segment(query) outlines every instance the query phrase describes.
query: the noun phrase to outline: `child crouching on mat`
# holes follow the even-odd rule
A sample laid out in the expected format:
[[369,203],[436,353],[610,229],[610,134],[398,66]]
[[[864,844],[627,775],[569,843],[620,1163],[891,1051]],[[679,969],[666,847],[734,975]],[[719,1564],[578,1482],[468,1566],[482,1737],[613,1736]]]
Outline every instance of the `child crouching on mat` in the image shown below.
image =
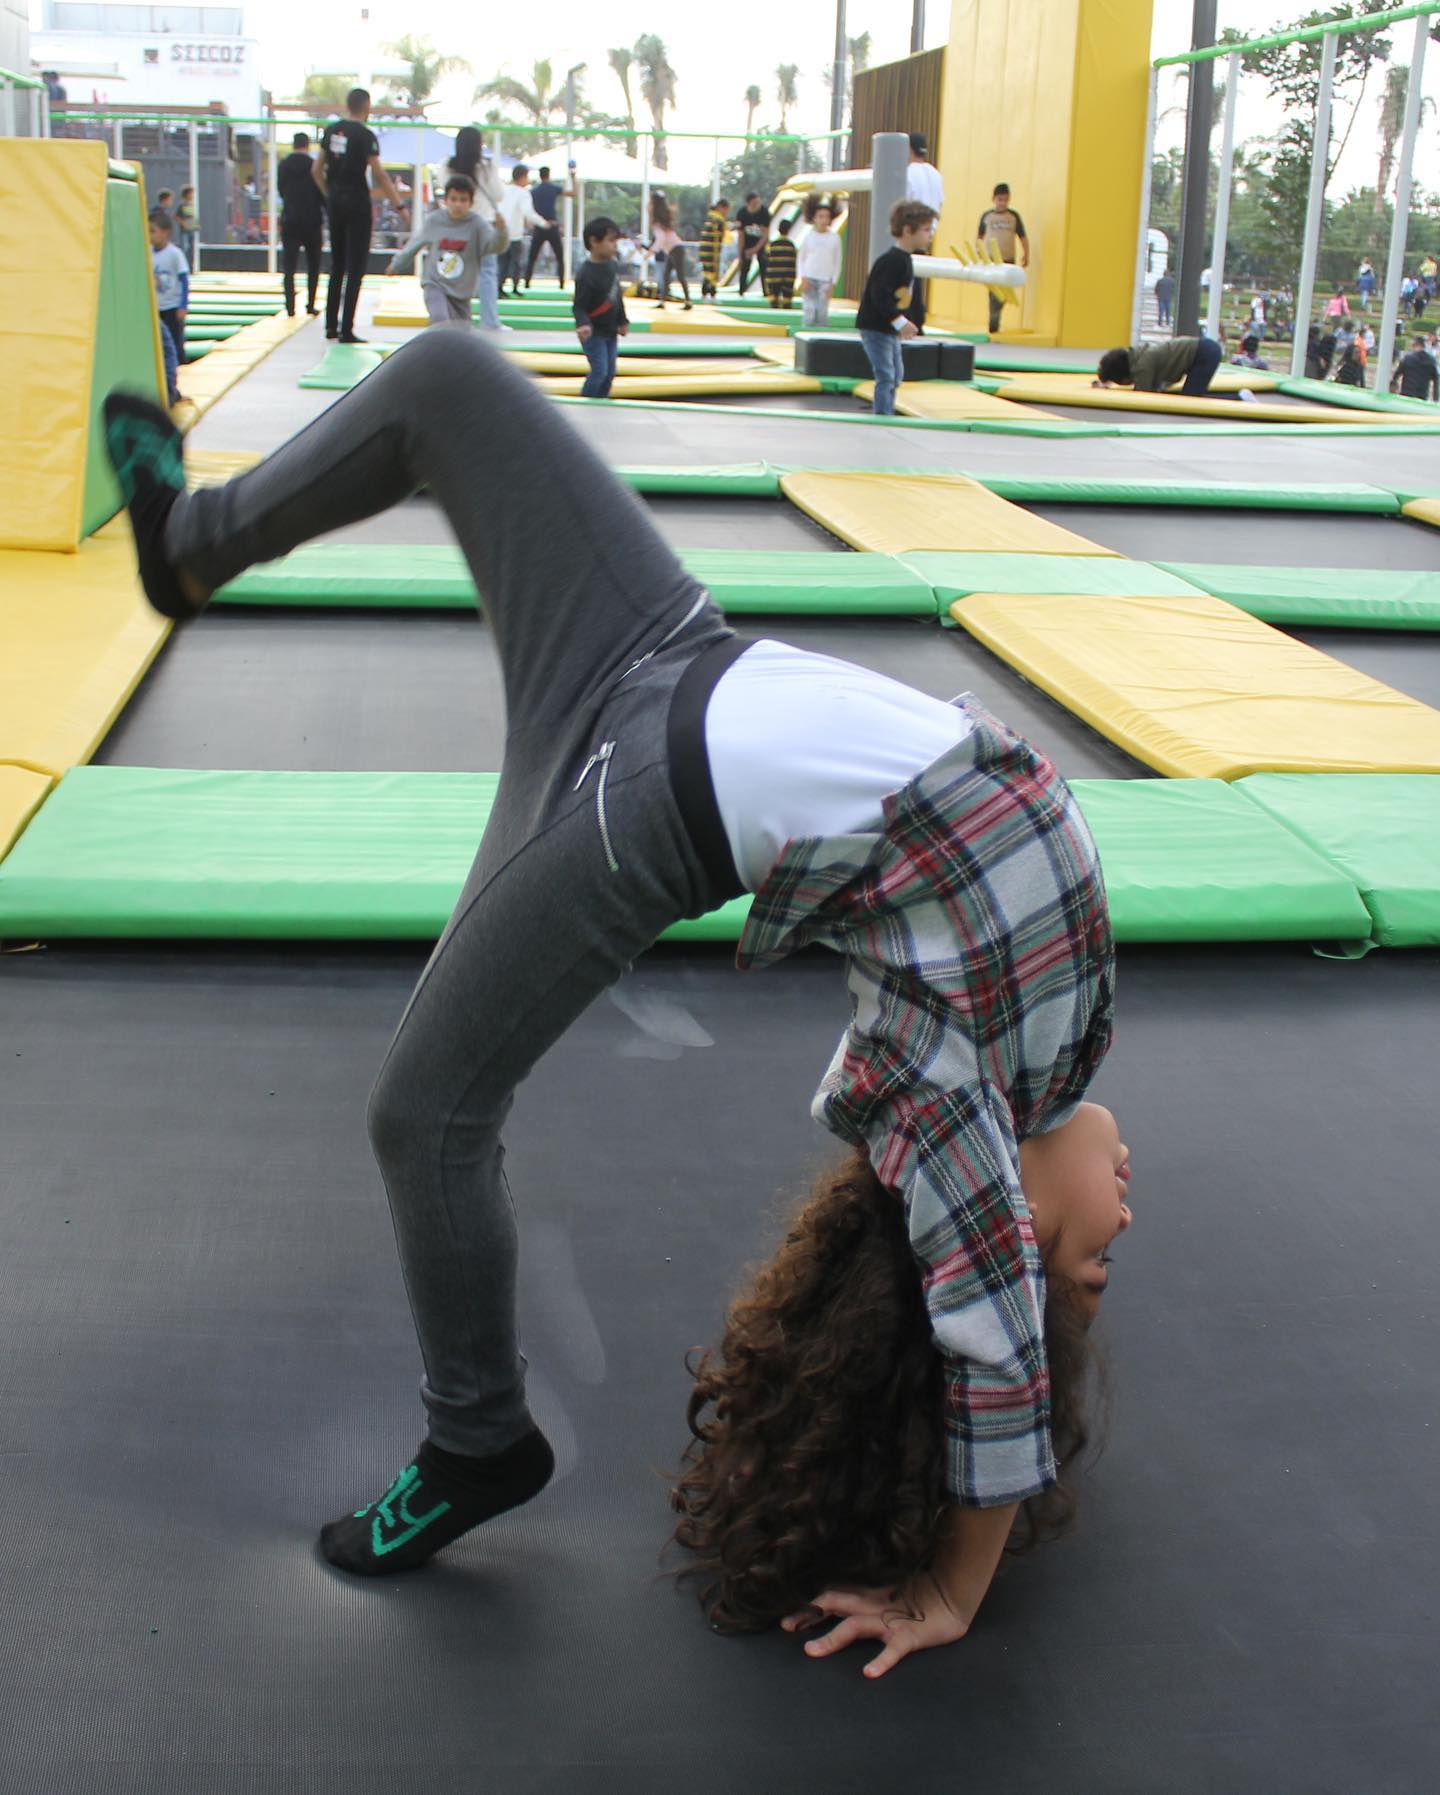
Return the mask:
[[422,1355],[427,1435],[386,1490],[322,1527],[318,1548],[332,1566],[366,1578],[414,1569],[474,1528],[540,1494],[555,1459],[529,1408],[515,1314],[517,1235],[500,1136],[518,1084],[575,1019],[676,921],[753,892],[737,963],[760,968],[817,943],[841,959],[848,1021],[813,1111],[851,1150],[749,1291],[734,1304],[720,1352],[699,1361],[689,1409],[695,1441],[676,1487],[677,1538],[708,1582],[713,1618],[727,1628],[840,1620],[806,1649],[821,1655],[864,1635],[883,1644],[868,1673],[966,1632],[1022,1510],[1040,1531],[1063,1516],[1063,1474],[1085,1433],[1075,1393],[1083,1332],[1106,1290],[1108,1247],[1128,1225],[1128,1156],[1108,1111],[1081,1101],[1111,1041],[1113,951],[1101,871],[1084,818],[1051,763],[966,694],[950,705],[863,668],[770,640],[742,640],[657,533],[651,517],[520,371],[472,333],[433,330],[410,342],[279,450],[228,484],[186,491],[180,436],[149,402],[113,394],[105,403],[105,439],[130,512],[143,587],[157,610],[184,621],[244,569],[428,489],[455,534],[484,605],[504,678],[507,747],[493,809],[457,905],[402,1017],[369,1103],[368,1128],[387,1193]]
[[475,182],[465,174],[453,173],[446,182],[441,206],[427,215],[417,235],[394,256],[386,270],[387,276],[407,273],[423,251],[425,258],[421,286],[430,325],[457,324],[467,328],[471,325],[471,304],[477,287],[483,256],[503,253],[509,246],[508,230],[501,218],[491,225],[474,212]]
[[[1209,396],[1211,383],[1223,355],[1223,346],[1216,338],[1202,337],[1180,337],[1110,349],[1101,358],[1092,387],[1128,386],[1138,391],[1163,393],[1180,380],[1183,396]],[[1234,396],[1252,402],[1256,395],[1247,388]]]

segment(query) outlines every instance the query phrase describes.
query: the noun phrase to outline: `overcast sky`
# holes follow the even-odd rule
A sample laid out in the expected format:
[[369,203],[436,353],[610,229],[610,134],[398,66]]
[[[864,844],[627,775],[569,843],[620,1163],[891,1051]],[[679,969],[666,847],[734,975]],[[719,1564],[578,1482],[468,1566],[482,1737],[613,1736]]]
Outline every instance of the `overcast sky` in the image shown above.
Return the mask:
[[[588,63],[587,90],[593,102],[615,113],[622,109],[619,87],[606,63],[607,46],[631,44],[643,31],[659,32],[678,76],[678,103],[669,120],[676,131],[744,130],[744,88],[754,82],[765,96],[757,121],[775,123],[775,67],[784,62],[799,65],[799,101],[791,127],[819,131],[829,127],[829,91],[822,78],[833,54],[834,0],[722,0],[717,7],[684,0],[545,0],[540,5],[482,4],[474,0],[368,0],[369,23],[362,21],[363,0],[243,0],[247,33],[260,41],[261,81],[280,97],[298,92],[309,67],[354,67],[367,41],[375,49],[408,31],[428,36],[440,49],[467,57],[475,72],[446,80],[431,118],[454,123],[471,116],[474,84],[505,68],[528,83],[534,58],[548,55],[559,78],[571,63]],[[893,60],[909,51],[910,0],[848,0],[847,34],[870,33],[873,63]],[[1375,105],[1379,95],[1371,93],[1355,125],[1331,192],[1374,181],[1377,156]],[[1306,9],[1306,1],[1221,0],[1218,20],[1254,35]],[[1168,54],[1188,47],[1191,0],[1155,0],[1152,55]],[[1243,83],[1237,124],[1240,139],[1273,133],[1282,117],[1254,80]],[[1183,141],[1184,78],[1168,70],[1162,77],[1158,142]],[[1421,133],[1414,174],[1423,186],[1440,189],[1440,134],[1433,121]],[[673,144],[671,169],[682,178],[704,179],[711,159],[708,144],[688,150]],[[948,36],[949,0],[928,0],[926,48],[942,45]],[[1430,46],[1424,90],[1440,98],[1440,45]],[[1393,56],[1408,62],[1413,27],[1392,28]],[[1350,109],[1340,108],[1335,125],[1343,133]],[[39,0],[32,0],[32,23],[39,23]]]

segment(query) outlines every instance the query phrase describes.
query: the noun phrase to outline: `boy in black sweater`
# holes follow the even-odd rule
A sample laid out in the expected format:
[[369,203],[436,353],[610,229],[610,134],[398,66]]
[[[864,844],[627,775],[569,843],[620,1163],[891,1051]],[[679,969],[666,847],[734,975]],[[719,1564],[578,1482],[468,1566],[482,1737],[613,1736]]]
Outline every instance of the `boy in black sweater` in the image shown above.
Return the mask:
[[582,239],[589,256],[576,273],[573,307],[578,333],[590,370],[582,389],[582,397],[607,398],[616,372],[619,337],[628,334],[628,323],[616,259],[620,233],[616,221],[602,215],[586,223]]
[[936,210],[920,202],[905,200],[893,206],[890,216],[890,230],[896,244],[877,258],[869,272],[857,314],[857,326],[875,377],[873,407],[875,415],[895,415],[895,393],[903,380],[902,341],[917,335],[917,327],[905,314],[911,304],[914,275],[913,254],[928,252],[937,220]]

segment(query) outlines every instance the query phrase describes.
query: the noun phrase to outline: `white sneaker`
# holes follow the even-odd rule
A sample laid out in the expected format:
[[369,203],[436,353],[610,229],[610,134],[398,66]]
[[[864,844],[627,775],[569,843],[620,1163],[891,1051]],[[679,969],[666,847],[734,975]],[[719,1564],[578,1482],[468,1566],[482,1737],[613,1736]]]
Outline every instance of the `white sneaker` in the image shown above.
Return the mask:
[[1257,396],[1250,388],[1241,388],[1238,393],[1239,400],[1250,403],[1259,403]]

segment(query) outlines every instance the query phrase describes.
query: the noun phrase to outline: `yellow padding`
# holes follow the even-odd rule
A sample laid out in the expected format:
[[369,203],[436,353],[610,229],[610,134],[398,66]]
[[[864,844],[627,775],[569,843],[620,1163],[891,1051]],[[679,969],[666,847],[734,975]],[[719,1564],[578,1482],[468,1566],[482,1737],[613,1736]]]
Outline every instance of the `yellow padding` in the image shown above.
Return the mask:
[[174,411],[177,425],[186,431],[231,387],[283,341],[312,322],[307,316],[290,317],[280,313],[262,319],[243,328],[202,359],[179,370],[179,381],[186,400]]
[[[741,358],[695,357],[626,355],[620,359],[619,370],[623,377],[679,377],[723,375],[733,378],[751,366]],[[513,365],[535,374],[569,376],[586,367],[583,358],[572,354],[538,351],[515,351],[507,353],[507,360]]]
[[186,449],[184,460],[187,484],[191,488],[224,483],[258,464],[264,457],[256,451],[201,449]]
[[1401,508],[1403,515],[1440,528],[1440,498],[1418,498],[1404,503]]
[[767,338],[762,341],[757,342],[753,352],[756,358],[765,363],[793,368],[795,361],[795,343],[793,337],[777,338]]
[[1321,773],[1440,773],[1440,714],[1209,595],[1162,597],[1104,597],[974,594],[951,605],[951,617],[1023,675],[1136,758],[1168,776],[1234,779],[1256,772]]
[[926,551],[1114,555],[1112,551],[1030,513],[962,475],[941,475],[802,471],[783,474],[780,489],[794,503],[839,538],[860,550],[892,554]]
[[[700,398],[710,396],[731,396],[743,399],[746,395],[814,393],[824,390],[819,379],[791,373],[781,368],[730,369],[714,375],[672,373],[670,377],[650,376],[630,378],[623,372],[614,381],[609,396],[616,399]],[[568,378],[542,378],[540,383],[547,392],[562,395],[580,394],[584,383],[583,376],[576,375]]]
[[[1236,392],[1246,388],[1257,393],[1279,390],[1281,375],[1221,365],[1212,376],[1211,391]],[[1053,371],[1043,375],[1014,369],[992,373],[988,377],[1003,382],[1044,378],[1047,382],[1070,391],[1090,391],[1096,374],[1093,367],[1078,367],[1072,371]],[[1170,391],[1179,397],[1179,382]],[[1133,389],[1097,389],[1124,391]]]
[[0,551],[0,761],[54,777],[89,759],[166,638],[171,624],[151,610],[140,591],[128,518],[123,514],[69,555],[29,551]]
[[29,769],[8,765],[0,765],[0,861],[4,858],[48,793],[55,782],[52,778]]
[[668,309],[660,311],[642,301],[632,301],[627,308],[638,316],[647,316],[652,331],[658,334],[695,334],[751,338],[764,336],[785,337],[790,334],[784,323],[753,322],[732,318],[717,309],[698,305],[690,312]]
[[[896,408],[901,415],[918,418],[953,420],[981,419],[999,421],[1043,420],[1058,421],[1054,414],[992,395],[964,382],[940,381],[917,381],[903,383],[896,395]],[[873,400],[874,382],[866,379],[855,388],[855,397],[860,400]]]
[[1064,375],[1036,375],[1006,379],[999,394],[1011,400],[1102,409],[1202,416],[1214,419],[1235,419],[1255,423],[1366,423],[1406,421],[1414,425],[1413,415],[1403,420],[1397,415],[1298,402],[1286,405],[1187,395],[1170,391],[1154,393],[1125,388],[1098,388]]

